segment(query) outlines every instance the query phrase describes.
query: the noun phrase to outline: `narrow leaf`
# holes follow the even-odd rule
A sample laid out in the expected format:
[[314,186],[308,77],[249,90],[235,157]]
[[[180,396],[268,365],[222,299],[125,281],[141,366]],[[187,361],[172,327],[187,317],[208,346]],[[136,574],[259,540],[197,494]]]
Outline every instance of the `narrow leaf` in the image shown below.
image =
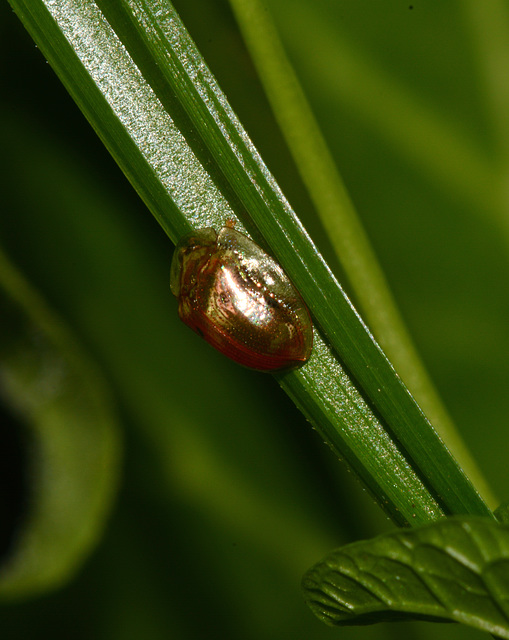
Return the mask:
[[314,352],[307,366],[279,378],[279,382],[338,455],[345,459],[396,522],[418,524],[448,513],[490,514],[489,509],[439,438],[349,302],[254,147],[168,0],[64,0],[9,0],[75,100],[169,237],[175,241],[190,228],[221,227],[228,218],[239,220],[237,229],[249,231],[282,265],[309,305],[316,328]]
[[[487,483],[465,445],[426,371],[398,308],[376,255],[325,140],[297,76],[287,55],[268,7],[260,0],[229,0],[277,121],[312,201],[359,304],[360,310],[384,351],[421,407],[458,461],[488,503],[496,504]],[[354,77],[365,77],[365,73]]]

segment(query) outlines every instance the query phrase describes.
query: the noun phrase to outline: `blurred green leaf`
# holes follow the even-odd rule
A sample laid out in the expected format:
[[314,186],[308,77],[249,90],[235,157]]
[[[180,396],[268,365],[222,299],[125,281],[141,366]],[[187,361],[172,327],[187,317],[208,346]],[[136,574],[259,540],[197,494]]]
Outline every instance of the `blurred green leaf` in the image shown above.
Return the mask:
[[14,533],[12,543],[0,564],[0,597],[9,599],[31,596],[59,586],[69,579],[81,565],[101,536],[117,487],[120,442],[115,418],[105,383],[69,335],[67,330],[0,252],[0,399],[15,420],[3,428],[13,428],[16,420],[25,430],[27,493],[24,512]]
[[509,638],[508,582],[509,560],[509,528],[487,519],[464,519],[451,517],[411,531],[400,531],[349,545],[335,551],[306,574],[303,583],[307,602],[318,617],[330,625],[369,624],[388,620],[415,619],[460,622],[503,638]]

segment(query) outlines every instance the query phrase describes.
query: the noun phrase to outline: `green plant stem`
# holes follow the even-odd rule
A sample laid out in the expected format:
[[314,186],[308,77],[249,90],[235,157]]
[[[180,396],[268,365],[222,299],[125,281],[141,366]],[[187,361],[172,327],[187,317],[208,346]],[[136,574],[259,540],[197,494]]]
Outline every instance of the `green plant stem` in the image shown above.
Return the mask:
[[303,181],[308,191],[367,321],[385,352],[432,423],[483,496],[493,508],[498,503],[443,404],[419,356],[399,311],[373,249],[361,223],[293,68],[287,56],[274,23],[267,8],[258,0],[229,0],[273,110]]
[[168,0],[62,0],[10,0],[12,5],[92,125],[169,237],[175,241],[190,228],[222,225],[231,217],[276,257],[307,301],[315,322],[314,354],[306,366],[277,379],[332,449],[357,473],[374,497],[398,524],[419,524],[453,512],[491,516],[491,512],[430,425],[357,314],[300,223],[247,136]]
[[509,111],[509,86],[507,82],[507,71],[509,67],[509,8],[503,0],[488,0],[480,4],[472,0],[466,0],[461,6],[476,49],[479,72],[484,90],[485,105],[493,129],[492,136],[495,141],[495,149],[497,164],[493,171],[496,180],[495,191],[499,197],[500,204],[496,212],[497,223],[503,232],[509,246],[509,218],[507,211],[509,200],[509,191],[507,186],[509,177],[509,124],[507,115]]

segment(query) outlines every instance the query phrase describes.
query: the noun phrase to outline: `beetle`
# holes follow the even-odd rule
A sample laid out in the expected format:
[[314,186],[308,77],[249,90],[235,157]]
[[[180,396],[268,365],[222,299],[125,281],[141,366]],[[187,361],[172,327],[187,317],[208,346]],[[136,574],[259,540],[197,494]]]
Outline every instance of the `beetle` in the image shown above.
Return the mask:
[[241,365],[263,372],[275,372],[289,370],[302,365],[310,358],[313,342],[313,326],[306,304],[279,264],[247,236],[233,228],[233,223],[229,221],[219,232],[212,228],[199,229],[184,236],[177,244],[172,261],[170,283],[172,292],[178,299],[178,310],[181,320],[219,351]]

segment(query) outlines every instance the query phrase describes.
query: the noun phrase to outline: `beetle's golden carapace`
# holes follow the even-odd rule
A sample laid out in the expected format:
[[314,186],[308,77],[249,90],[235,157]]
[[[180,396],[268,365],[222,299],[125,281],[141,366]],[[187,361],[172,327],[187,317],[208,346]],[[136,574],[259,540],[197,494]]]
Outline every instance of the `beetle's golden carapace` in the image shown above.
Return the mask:
[[279,264],[249,238],[228,224],[217,233],[212,227],[195,231],[182,238],[175,249],[171,270],[171,289],[179,302],[179,315],[182,321],[218,350],[241,365],[260,371],[275,372],[295,368],[305,363],[311,354],[313,339],[312,321],[305,303]]

